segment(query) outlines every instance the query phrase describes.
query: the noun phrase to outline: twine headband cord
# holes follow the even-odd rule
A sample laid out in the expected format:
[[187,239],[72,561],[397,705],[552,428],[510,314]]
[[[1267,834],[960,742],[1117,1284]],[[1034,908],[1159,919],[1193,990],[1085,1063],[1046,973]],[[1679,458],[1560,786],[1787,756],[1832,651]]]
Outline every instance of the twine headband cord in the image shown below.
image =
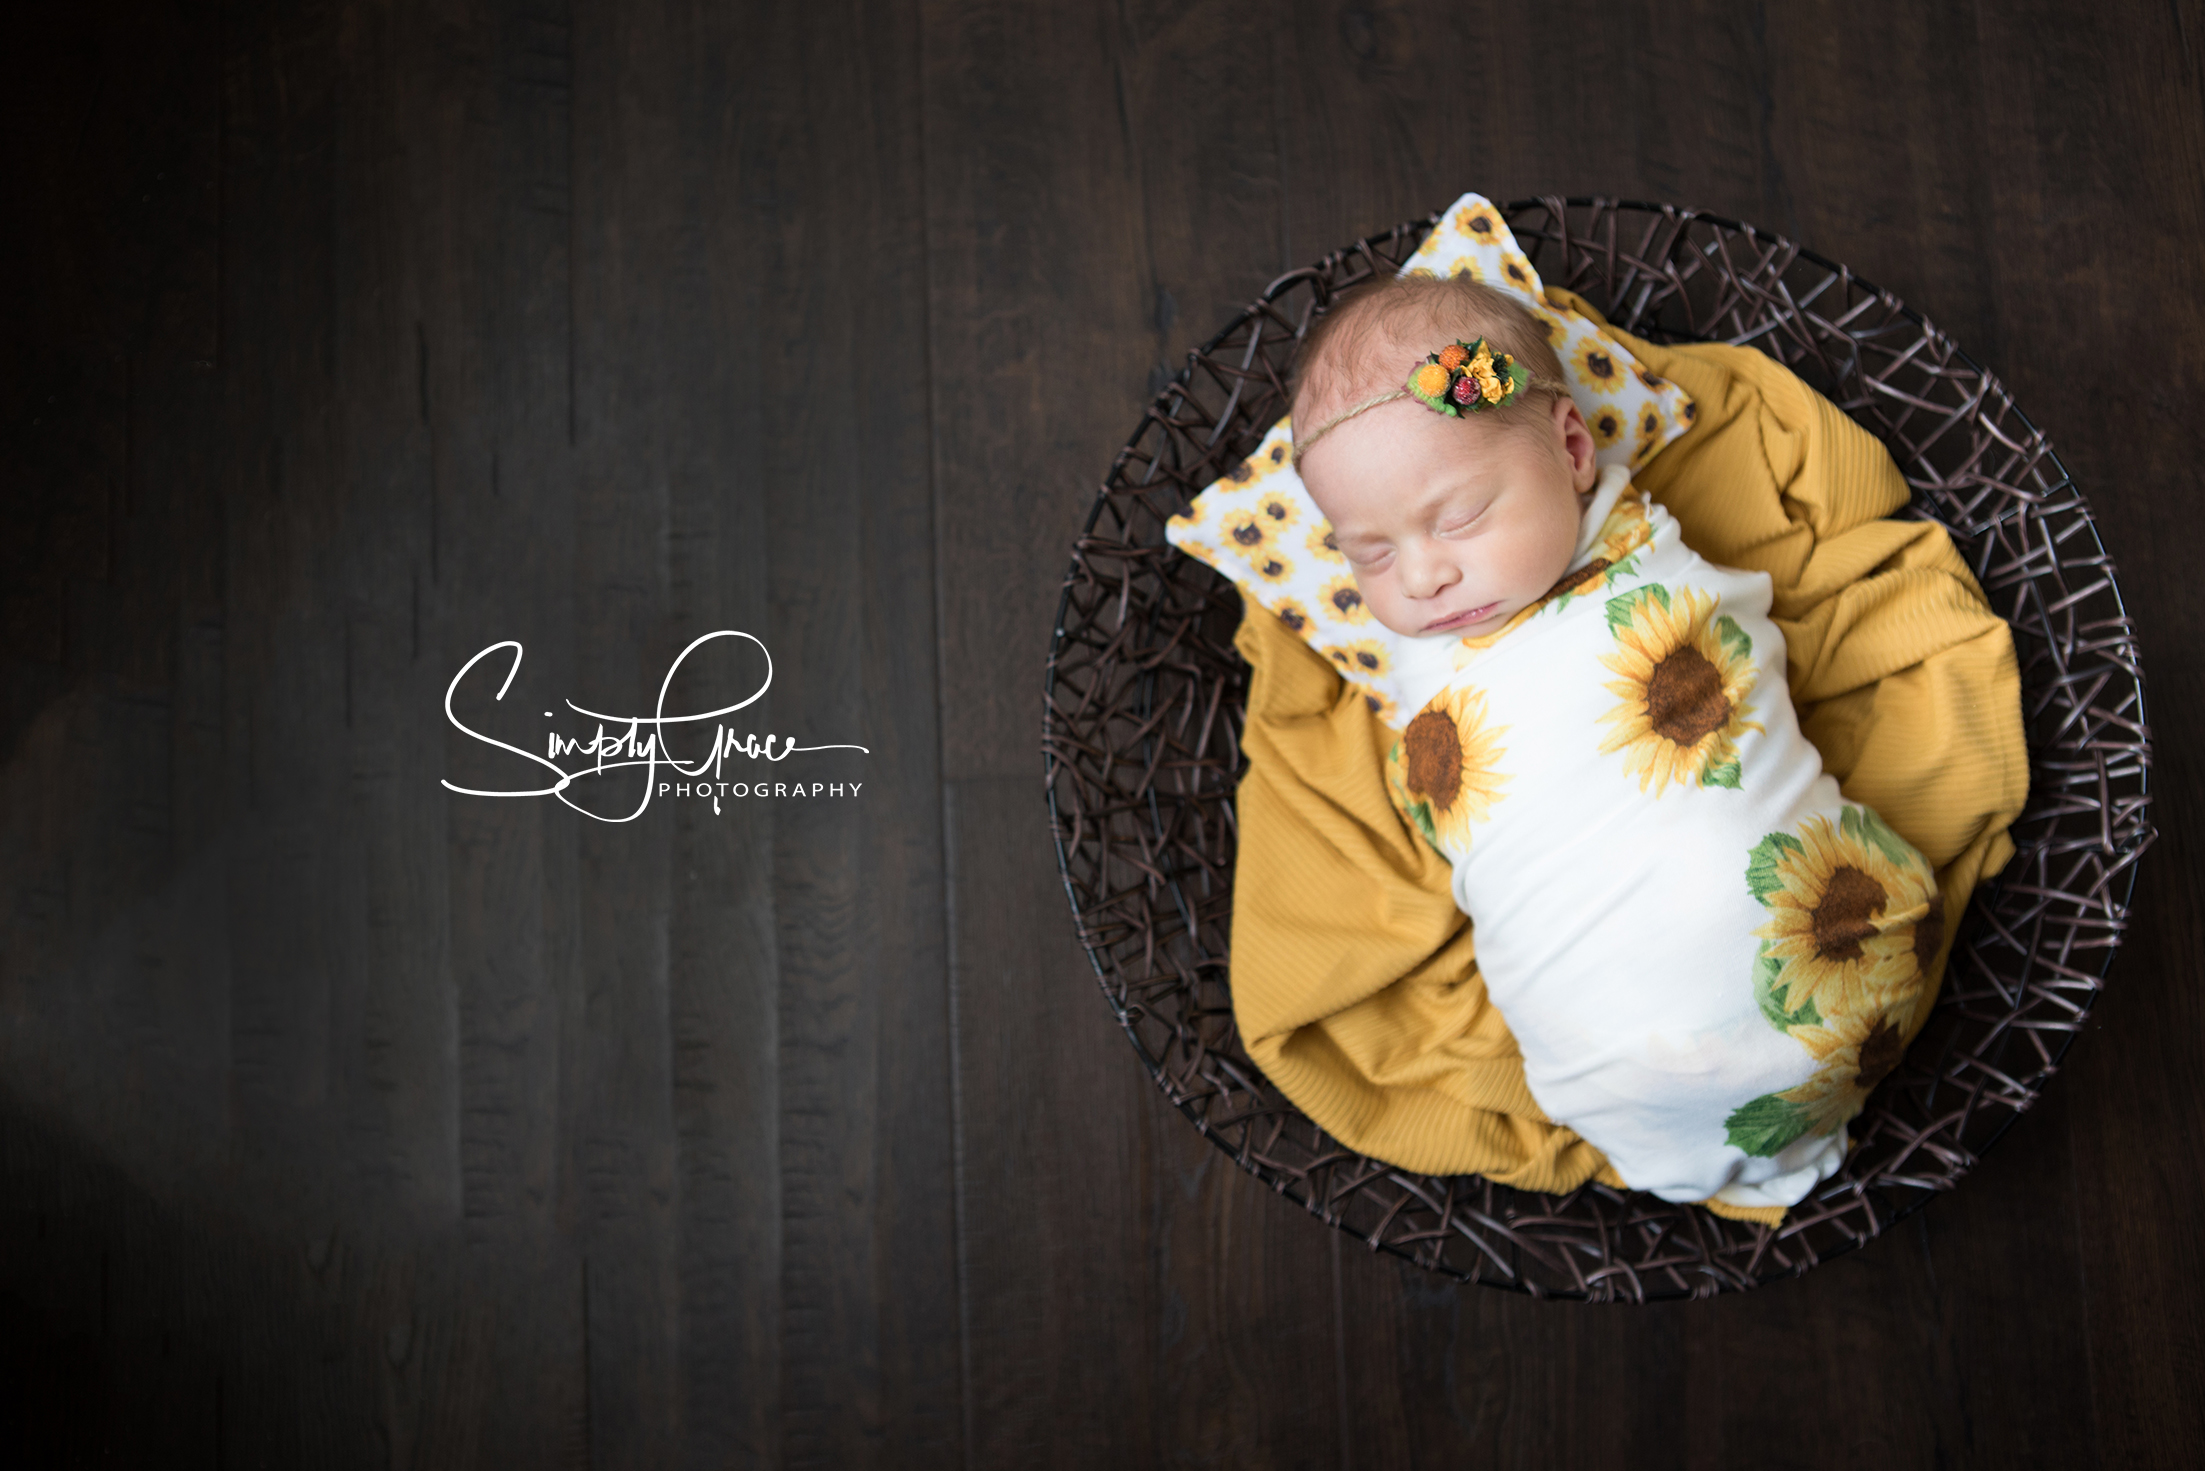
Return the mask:
[[1367,411],[1399,399],[1412,398],[1434,412],[1450,417],[1511,406],[1519,401],[1534,382],[1532,375],[1508,353],[1497,351],[1485,337],[1470,341],[1457,340],[1425,357],[1413,367],[1403,387],[1364,401],[1323,423],[1305,439],[1297,433],[1291,461],[1296,468],[1305,452],[1333,428]]
[[1304,454],[1322,437],[1341,424],[1379,406],[1412,396],[1406,389],[1399,389],[1366,400],[1327,420],[1305,438],[1296,435],[1292,453],[1292,464],[1297,469]]

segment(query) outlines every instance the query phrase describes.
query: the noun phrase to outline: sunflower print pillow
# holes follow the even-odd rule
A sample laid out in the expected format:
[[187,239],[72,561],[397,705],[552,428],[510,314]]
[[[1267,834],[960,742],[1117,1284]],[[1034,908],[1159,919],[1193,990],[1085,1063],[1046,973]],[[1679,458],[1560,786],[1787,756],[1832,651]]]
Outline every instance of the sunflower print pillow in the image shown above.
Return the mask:
[[[1292,464],[1291,420],[1281,417],[1249,457],[1206,489],[1165,528],[1168,541],[1221,573],[1332,663],[1382,721],[1399,729],[1405,693],[1447,640],[1409,640],[1378,625],[1365,606],[1323,515],[1310,500]],[[1652,374],[1595,321],[1547,296],[1536,272],[1495,207],[1472,192],[1453,204],[1402,269],[1402,274],[1464,275],[1517,295],[1548,331],[1572,393],[1595,439],[1599,466],[1635,469],[1691,427],[1695,406],[1680,387]]]

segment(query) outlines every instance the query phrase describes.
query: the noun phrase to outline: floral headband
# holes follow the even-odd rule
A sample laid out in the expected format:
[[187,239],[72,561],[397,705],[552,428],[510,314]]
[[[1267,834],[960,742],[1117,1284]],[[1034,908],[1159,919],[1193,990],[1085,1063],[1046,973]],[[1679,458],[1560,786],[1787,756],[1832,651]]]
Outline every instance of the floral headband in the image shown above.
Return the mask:
[[1400,399],[1413,398],[1427,408],[1450,417],[1512,406],[1532,382],[1530,373],[1509,354],[1495,351],[1489,341],[1482,337],[1473,342],[1456,341],[1427,357],[1413,369],[1404,387],[1366,400],[1324,422],[1306,437],[1297,434],[1292,456],[1295,464],[1326,433],[1364,412]]

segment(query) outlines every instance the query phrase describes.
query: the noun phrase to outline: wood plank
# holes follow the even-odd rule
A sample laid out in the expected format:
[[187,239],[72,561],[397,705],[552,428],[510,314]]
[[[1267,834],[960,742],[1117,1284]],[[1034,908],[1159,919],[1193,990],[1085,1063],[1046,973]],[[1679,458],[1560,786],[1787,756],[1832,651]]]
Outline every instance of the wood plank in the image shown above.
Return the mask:
[[[1034,1099],[1062,1093],[1069,1067],[1090,1081],[1141,1077],[1117,1038],[1080,1010],[1107,1017],[1078,964],[1053,959],[1069,921],[1031,777],[1036,715],[1016,651],[1049,626],[1076,519],[1145,396],[1177,369],[1183,353],[1283,267],[1283,196],[1267,18],[1222,6],[1057,11],[972,4],[930,19],[928,155],[937,402],[990,405],[939,424],[942,565],[961,570],[944,585],[943,642],[945,740],[956,818],[954,878],[973,1459],[1016,1465],[1049,1444],[1096,1464],[1179,1457],[1201,1464],[1298,1464],[1338,1443],[1338,1378],[1329,1315],[1308,1316],[1302,1284],[1324,1275],[1324,1234],[1285,1212],[1150,1095],[1132,1106],[1113,1080],[1104,1118],[1078,1119],[1067,1096],[1037,1133]],[[1088,1362],[1151,1363],[1150,1383],[1069,1384],[1016,1346],[1037,1324]],[[1065,1307],[1103,1263],[1140,1273],[1151,1285],[1111,1310]],[[1038,1261],[1005,1239],[1038,1211],[1054,1244]],[[1139,1126],[1143,1142],[1098,1152],[1099,1131]],[[1010,67],[1012,57],[1052,57],[1052,66]]]
[[1187,1207],[1165,1183],[1176,1168],[1190,1178],[1212,1152],[1150,1086],[1097,990],[1091,969],[1061,914],[1063,903],[1035,782],[1008,778],[950,784],[948,810],[953,904],[952,959],[958,1026],[960,1228],[970,1465],[1112,1467],[1167,1461],[1177,1454],[1163,1423],[1183,1383],[1164,1373],[1159,1358],[1184,1329],[1184,1301],[1169,1303],[1154,1232]]
[[878,5],[850,9],[835,23],[785,7],[760,7],[745,30],[746,75],[765,107],[743,130],[736,161],[758,295],[755,397],[763,426],[750,493],[763,504],[769,643],[778,672],[761,723],[805,745],[856,743],[869,752],[823,751],[737,774],[794,782],[859,784],[854,796],[772,799],[774,928],[779,994],[781,1245],[779,1458],[786,1465],[948,1465],[961,1456],[943,893],[929,384],[916,9]]

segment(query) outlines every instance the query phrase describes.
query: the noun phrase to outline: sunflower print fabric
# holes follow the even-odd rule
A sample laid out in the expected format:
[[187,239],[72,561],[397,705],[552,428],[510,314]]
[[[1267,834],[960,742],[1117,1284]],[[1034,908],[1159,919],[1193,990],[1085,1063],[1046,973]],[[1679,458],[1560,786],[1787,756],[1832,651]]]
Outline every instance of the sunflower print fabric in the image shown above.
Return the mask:
[[[1258,605],[1278,615],[1299,636],[1320,651],[1362,638],[1407,642],[1375,625],[1349,583],[1346,596],[1336,584],[1347,573],[1324,517],[1309,500],[1291,461],[1291,425],[1282,417],[1251,454],[1208,487],[1165,528],[1168,541],[1240,585]],[[1548,296],[1534,264],[1517,243],[1499,208],[1473,192],[1451,206],[1402,269],[1402,274],[1467,275],[1517,296],[1545,328],[1596,441],[1596,457],[1601,467],[1638,467],[1691,427],[1694,406],[1680,387],[1648,372],[1619,342],[1583,314]],[[1403,677],[1344,670],[1343,674],[1389,711],[1414,711]],[[1396,650],[1387,667],[1405,672],[1422,666]]]
[[1605,613],[1619,648],[1600,662],[1620,677],[1605,686],[1623,700],[1600,719],[1615,728],[1600,744],[1601,753],[1622,752],[1625,773],[1636,777],[1641,790],[1659,799],[1671,785],[1738,787],[1742,776],[1737,741],[1746,731],[1762,731],[1746,698],[1756,682],[1751,639],[1732,616],[1720,613],[1713,594],[1688,588],[1675,593],[1653,582],[1608,600]]
[[[1600,1149],[1627,1183],[1670,1200],[1791,1207],[1839,1168],[1862,1102],[1895,1069],[1934,996],[1946,916],[1921,856],[1872,810],[1846,801],[1801,732],[1787,692],[1783,635],[1771,620],[1768,577],[1710,565],[1685,546],[1674,519],[1634,489],[1632,471],[1692,427],[1695,405],[1603,333],[1534,286],[1526,297],[1549,328],[1598,444],[1599,479],[1568,569],[1544,597],[1481,637],[1403,638],[1377,624],[1291,463],[1291,426],[1283,420],[1166,527],[1172,544],[1226,576],[1320,655],[1392,734],[1381,777],[1403,830],[1448,860],[1456,904],[1474,920],[1479,973],[1521,1050],[1525,1079],[1540,1109]],[[1406,267],[1435,274],[1469,273],[1506,290],[1530,267],[1488,200],[1462,199]]]
[[1834,819],[1816,814],[1792,831],[1770,833],[1750,851],[1745,876],[1747,890],[1771,915],[1754,933],[1761,943],[1752,969],[1753,996],[1767,1024],[1799,1041],[1816,1060],[1816,1072],[1804,1083],[1744,1103],[1725,1123],[1730,1142],[1754,1155],[1773,1155],[1802,1137],[1827,1136],[1858,1114],[1876,1085],[1895,1068],[1904,1050],[1908,1024],[1929,982],[1944,936],[1944,914],[1933,876],[1923,858],[1868,808],[1845,804]]
[[1472,686],[1462,686],[1436,695],[1410,722],[1388,756],[1388,777],[1397,803],[1433,847],[1443,852],[1469,846],[1472,824],[1489,820],[1511,780],[1499,767],[1505,750],[1500,740],[1507,730],[1491,721],[1485,696]]
[[[1628,1183],[1671,1199],[1791,1207],[1839,1167],[1863,1101],[1896,1067],[1933,994],[1945,920],[1929,867],[1913,847],[1870,808],[1846,801],[1801,732],[1785,686],[1783,635],[1770,619],[1768,578],[1710,565],[1685,546],[1673,517],[1635,492],[1622,470],[1605,470],[1580,532],[1577,562],[1545,598],[1489,636],[1395,641],[1386,676],[1399,694],[1384,783],[1401,822],[1450,863],[1455,901],[1474,921],[1480,973],[1522,1051],[1526,1080],[1541,1108],[1600,1148]],[[1377,657],[1374,631],[1326,646],[1337,667]]]
[[1847,805],[1836,820],[1815,814],[1793,833],[1772,833],[1751,851],[1746,872],[1747,887],[1772,917],[1754,932],[1762,943],[1756,991],[1772,994],[1783,1015],[1815,1017],[1873,1012],[1907,989],[1926,971],[1942,939],[1942,912],[1937,906],[1934,878],[1923,859],[1869,808]]

